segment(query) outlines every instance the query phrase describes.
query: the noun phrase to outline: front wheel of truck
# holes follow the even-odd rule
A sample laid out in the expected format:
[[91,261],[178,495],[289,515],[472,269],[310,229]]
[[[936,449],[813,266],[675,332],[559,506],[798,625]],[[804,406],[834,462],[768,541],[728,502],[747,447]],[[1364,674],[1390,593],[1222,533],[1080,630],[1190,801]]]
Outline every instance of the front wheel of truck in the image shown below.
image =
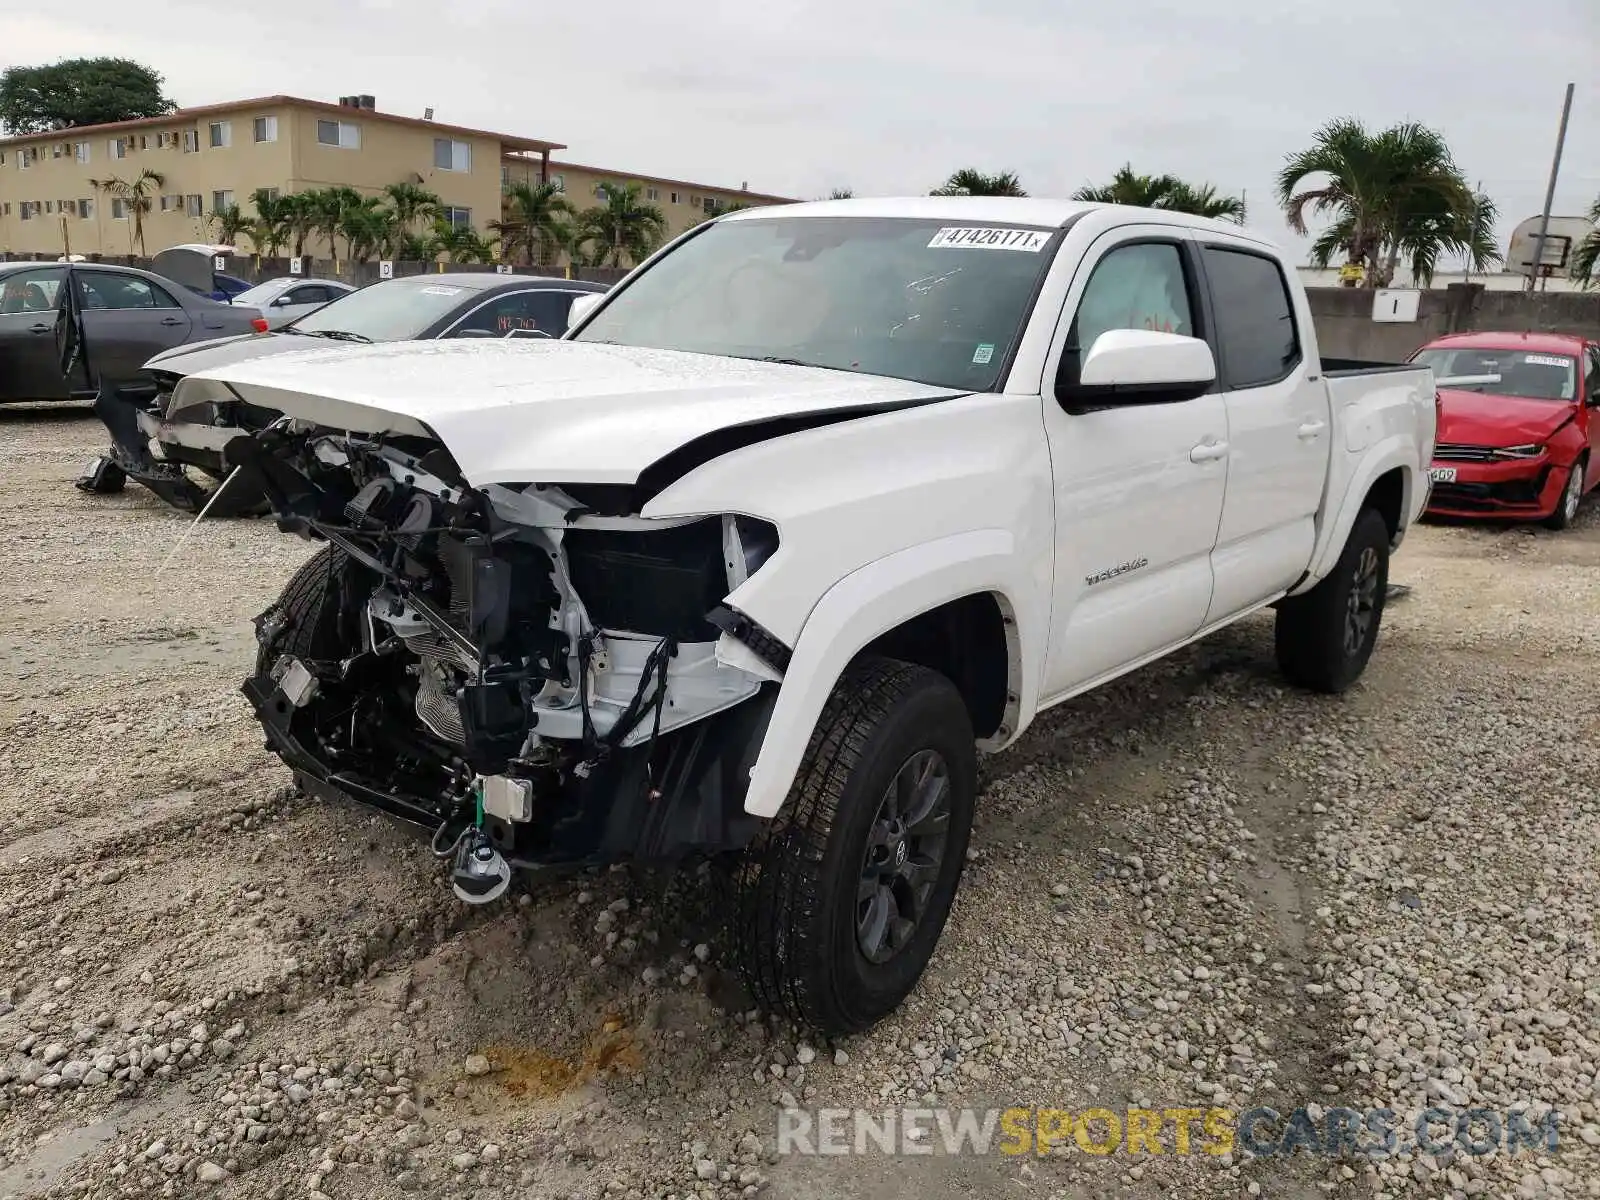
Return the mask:
[[865,658],[850,666],[836,685],[812,736],[784,808],[737,868],[733,937],[744,978],[758,1002],[828,1034],[858,1033],[895,1009],[914,988],[931,958],[959,885],[971,828],[976,790],[976,749],[966,705],[950,680],[924,667],[886,658]]
[[1387,595],[1390,536],[1388,526],[1379,511],[1369,508],[1359,514],[1340,558],[1331,572],[1308,592],[1282,601],[1277,610],[1275,634],[1276,657],[1281,671],[1294,684],[1332,695],[1344,691],[1362,675],[1375,645]]

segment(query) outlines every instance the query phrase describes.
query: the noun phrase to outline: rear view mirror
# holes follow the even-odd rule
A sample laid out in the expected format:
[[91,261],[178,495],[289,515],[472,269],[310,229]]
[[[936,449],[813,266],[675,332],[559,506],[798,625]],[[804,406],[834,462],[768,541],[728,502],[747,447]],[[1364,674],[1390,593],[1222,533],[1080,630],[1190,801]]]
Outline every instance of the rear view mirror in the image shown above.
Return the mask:
[[604,298],[604,293],[588,293],[576,297],[569,308],[568,329],[574,328],[596,308]]
[[1216,364],[1209,345],[1201,339],[1153,330],[1113,329],[1100,334],[1086,351],[1064,353],[1056,389],[1058,400],[1070,409],[1138,404],[1182,402],[1207,393],[1216,380]]

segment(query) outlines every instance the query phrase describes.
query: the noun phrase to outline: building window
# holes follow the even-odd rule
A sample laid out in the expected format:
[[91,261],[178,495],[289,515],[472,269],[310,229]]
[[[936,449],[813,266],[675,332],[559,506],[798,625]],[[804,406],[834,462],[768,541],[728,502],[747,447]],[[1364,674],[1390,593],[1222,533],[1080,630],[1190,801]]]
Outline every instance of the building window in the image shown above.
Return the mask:
[[703,211],[708,214],[713,214],[717,212],[720,206],[719,201],[713,197],[705,197],[703,203]]
[[235,206],[234,192],[230,190],[220,190],[212,192],[212,212],[216,213]]
[[550,176],[549,181],[556,193],[563,193],[566,191],[564,176],[560,174]]
[[111,215],[112,219],[126,219],[128,215],[128,209],[127,202],[120,198],[113,198],[111,205]]
[[44,202],[44,211],[47,215],[53,213],[54,209],[54,202],[49,200]]
[[26,148],[18,152],[18,165],[19,169],[27,169],[35,163],[38,159],[39,153],[38,148],[34,147]]
[[32,219],[31,202],[20,202],[19,215],[19,219],[25,221]]
[[660,194],[659,189],[652,187],[646,188],[646,200],[649,202],[658,202],[660,198]]
[[231,121],[221,121],[209,123],[208,145],[212,148],[227,148],[231,146]]
[[128,145],[127,139],[117,138],[108,140],[108,154],[113,159],[122,159],[126,157]]
[[77,214],[80,219],[92,219],[94,215],[94,203],[92,199],[85,198],[77,201]]
[[440,217],[454,229],[467,229],[471,227],[471,208],[448,206],[442,209]]
[[258,143],[271,142],[276,142],[278,138],[278,124],[276,116],[256,117],[253,122],[253,140]]
[[273,187],[261,189],[267,201],[276,201],[280,195],[280,189]]
[[66,156],[69,151],[69,144],[63,143],[58,144],[53,144],[51,148],[52,152],[51,159],[60,159]]
[[607,184],[603,182],[594,185],[594,196],[603,201],[607,199]]
[[159,205],[161,212],[177,211],[183,208],[183,198],[181,194],[162,194]]
[[680,204],[682,200],[681,192],[673,191],[670,194],[670,203],[674,205]]
[[316,136],[319,144],[341,148],[359,149],[361,144],[360,127],[356,123],[332,120],[318,120],[316,124]]
[[190,129],[182,131],[182,148],[185,153],[197,152],[199,147],[198,137],[199,138],[198,130],[194,129]]
[[74,150],[75,158],[78,163],[88,163],[90,160],[90,144],[87,142],[77,142],[74,146]]
[[470,172],[472,168],[471,146],[468,142],[450,139],[436,138],[434,142],[434,165],[436,169],[460,172]]
[[203,217],[203,197],[199,194],[187,194],[185,198],[185,214],[190,217]]
[[138,139],[139,147],[140,150],[144,150],[149,148],[148,135],[140,135]]

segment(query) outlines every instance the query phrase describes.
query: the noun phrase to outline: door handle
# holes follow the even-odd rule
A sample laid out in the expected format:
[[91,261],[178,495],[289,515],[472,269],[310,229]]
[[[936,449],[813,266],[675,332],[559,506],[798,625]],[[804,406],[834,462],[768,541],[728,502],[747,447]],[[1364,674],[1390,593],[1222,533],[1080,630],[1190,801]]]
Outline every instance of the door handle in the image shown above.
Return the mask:
[[1307,440],[1317,437],[1326,427],[1326,423],[1321,421],[1310,421],[1300,425],[1296,434],[1300,439]]
[[54,326],[48,324],[40,323],[29,327],[30,332],[36,334],[51,332]]
[[1207,442],[1193,447],[1189,455],[1191,462],[1200,463],[1218,460],[1226,457],[1229,445],[1225,442]]
[[163,326],[176,326],[183,323],[177,318],[168,317],[161,320],[160,324]]

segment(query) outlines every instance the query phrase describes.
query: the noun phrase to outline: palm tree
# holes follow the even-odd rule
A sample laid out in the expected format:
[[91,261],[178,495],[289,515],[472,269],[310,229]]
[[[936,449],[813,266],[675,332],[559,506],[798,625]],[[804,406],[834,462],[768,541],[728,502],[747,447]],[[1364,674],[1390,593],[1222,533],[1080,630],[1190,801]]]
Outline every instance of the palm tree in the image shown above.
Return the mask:
[[570,242],[571,228],[566,219],[574,215],[574,209],[554,183],[546,182],[537,184],[521,183],[511,185],[504,193],[505,219],[488,223],[488,228],[499,235],[504,254],[510,258],[520,250],[525,253],[527,265],[547,265],[554,256],[554,252]]
[[347,185],[340,185],[307,193],[312,215],[311,224],[313,231],[326,238],[330,248],[330,256],[337,262],[338,253],[335,237],[342,232],[342,225],[346,211],[363,205],[363,198],[357,190]]
[[251,233],[252,223],[235,203],[212,212],[208,218],[218,242],[227,245],[236,245],[240,235]]
[[592,265],[604,265],[607,260],[614,269],[623,266],[625,260],[637,263],[654,251],[667,231],[667,219],[657,206],[640,202],[641,184],[630,183],[625,185],[604,184],[600,185],[606,203],[584,211],[578,219],[574,246],[590,246],[589,257]]
[[[1415,123],[1403,123],[1373,135],[1356,119],[1342,117],[1319,128],[1309,149],[1290,156],[1279,174],[1277,192],[1291,230],[1307,233],[1306,215],[1331,217],[1330,226],[1315,239],[1310,253],[1314,265],[1325,266],[1340,252],[1348,263],[1362,267],[1366,287],[1388,286],[1403,255],[1408,258],[1415,280],[1427,282],[1442,252],[1463,253],[1476,266],[1485,266],[1500,258],[1490,236],[1495,208],[1488,198],[1474,194],[1440,133]],[[1321,186],[1302,187],[1315,177]]]
[[304,257],[306,241],[315,230],[317,217],[316,192],[302,192],[280,197],[280,211],[283,217],[285,237],[293,239],[293,253],[296,258]]
[[932,191],[929,195],[942,196],[1002,196],[1021,197],[1029,194],[1021,187],[1017,173],[1007,171],[988,176],[973,168],[964,168],[954,172],[945,183]]
[[416,184],[408,182],[399,182],[387,185],[384,189],[384,195],[390,206],[400,234],[413,231],[418,222],[429,224],[439,215],[443,203],[438,195]]
[[446,253],[452,263],[485,263],[493,261],[496,242],[480,235],[468,225],[454,225],[441,217],[434,222],[433,233],[439,245],[435,253],[441,252]]
[[123,204],[131,218],[130,253],[136,243],[139,257],[145,256],[143,220],[153,207],[154,197],[166,181],[164,175],[147,168],[130,182],[114,176],[104,180],[90,179],[91,186]]
[[435,260],[442,247],[441,240],[434,228],[419,233],[413,232],[401,232],[395,240],[393,248],[393,256],[396,260],[427,262]]
[[251,194],[250,201],[257,215],[246,231],[251,239],[257,254],[273,258],[291,234],[288,226],[292,197],[279,197],[273,188],[256,188]]
[[1180,212],[1243,223],[1246,211],[1243,198],[1219,195],[1211,184],[1192,185],[1172,175],[1153,176],[1136,174],[1128,163],[1114,174],[1110,183],[1102,186],[1086,186],[1073,193],[1072,199],[1085,202],[1118,204]]
[[346,239],[348,261],[365,264],[375,253],[386,256],[399,234],[398,216],[378,198],[357,196],[354,200],[347,199],[340,212],[338,230]]
[[1573,279],[1586,289],[1600,284],[1600,198],[1598,196],[1586,215],[1598,227],[1583,239],[1577,246],[1570,272]]

